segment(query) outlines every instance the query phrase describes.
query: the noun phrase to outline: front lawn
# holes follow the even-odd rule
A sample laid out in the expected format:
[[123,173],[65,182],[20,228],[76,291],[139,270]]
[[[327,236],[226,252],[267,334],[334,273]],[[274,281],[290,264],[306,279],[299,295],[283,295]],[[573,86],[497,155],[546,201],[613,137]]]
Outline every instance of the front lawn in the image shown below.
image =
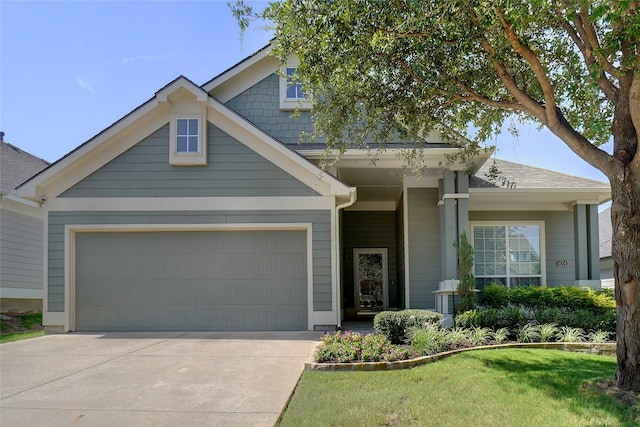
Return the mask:
[[470,352],[453,356],[438,362],[408,370],[373,372],[329,372],[305,371],[280,424],[284,426],[472,426],[640,426],[640,398],[633,395],[613,395],[603,381],[612,380],[617,362],[612,358],[559,351],[532,349],[502,349]]

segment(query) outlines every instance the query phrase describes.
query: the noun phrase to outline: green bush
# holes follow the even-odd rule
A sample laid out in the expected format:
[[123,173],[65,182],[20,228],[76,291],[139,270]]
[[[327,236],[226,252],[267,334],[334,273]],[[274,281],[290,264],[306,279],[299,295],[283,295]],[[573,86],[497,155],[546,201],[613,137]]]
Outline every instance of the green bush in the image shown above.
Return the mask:
[[432,324],[426,327],[412,327],[406,330],[408,339],[414,349],[418,354],[426,356],[449,350],[450,344],[447,330],[441,329],[435,325]]
[[468,328],[478,327],[482,328],[486,327],[495,330],[502,328],[515,329],[522,324],[527,323],[527,319],[524,312],[519,307],[505,307],[501,308],[480,308],[462,313],[455,317],[455,323],[457,327]]
[[434,325],[439,326],[442,320],[442,315],[436,312],[425,310],[409,309],[400,311],[384,311],[377,314],[374,318],[374,328],[377,333],[385,336],[391,342],[395,344],[400,344],[405,342],[407,338],[405,331],[412,327],[416,327],[423,328],[429,325]]
[[347,332],[343,334],[339,331],[332,334],[327,334],[323,336],[322,340],[315,353],[315,360],[318,362],[332,362],[347,363],[360,361],[367,362],[371,362],[405,360],[410,356],[408,349],[398,348],[392,345],[384,336],[375,334],[364,334],[356,332]]
[[544,286],[520,286],[511,288],[493,283],[482,290],[479,303],[484,307],[495,308],[502,308],[511,305],[518,306],[532,310],[547,308],[555,308],[571,310],[589,310],[595,313],[601,313],[615,308],[615,298],[612,292],[608,290],[600,291],[571,286],[548,287]]
[[506,307],[509,303],[509,288],[505,286],[494,283],[484,287],[481,292],[479,298],[479,304],[486,307],[495,308],[499,308]]

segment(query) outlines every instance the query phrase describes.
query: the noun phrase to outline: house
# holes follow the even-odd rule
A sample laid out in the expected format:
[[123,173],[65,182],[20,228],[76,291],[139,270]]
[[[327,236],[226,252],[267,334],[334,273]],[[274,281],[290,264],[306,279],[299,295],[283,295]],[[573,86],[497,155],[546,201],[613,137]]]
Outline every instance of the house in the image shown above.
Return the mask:
[[610,206],[599,213],[599,244],[600,270],[601,286],[605,289],[613,289],[615,286],[614,271],[614,267],[612,255],[612,231],[611,208]]
[[15,193],[15,187],[46,167],[50,164],[4,141],[4,133],[0,131],[0,312],[42,310],[43,288],[43,210],[38,201],[32,201],[19,197]]
[[[492,163],[489,154],[477,156],[477,170],[470,177],[460,164],[443,173],[438,166],[444,155],[457,150],[434,135],[423,152],[429,169],[419,177],[406,174],[396,146],[379,155],[374,168],[367,153],[359,150],[346,151],[332,170],[324,171],[317,166],[325,150],[320,144],[298,144],[299,135],[313,126],[304,91],[286,81],[296,62],[278,74],[279,63],[266,47],[201,86],[181,76],[158,91],[150,100],[19,187],[19,195],[34,201],[45,200],[46,267],[44,324],[49,330],[70,331],[123,330],[321,330],[339,327],[343,319],[403,308],[436,309],[436,292],[452,284],[457,275],[456,243],[460,231],[467,231],[476,252],[476,274],[480,288],[493,280],[512,286],[518,284],[599,286],[597,206],[611,196],[607,184],[498,160],[498,165],[517,188],[501,188],[484,177]],[[290,114],[299,107],[299,118]]]

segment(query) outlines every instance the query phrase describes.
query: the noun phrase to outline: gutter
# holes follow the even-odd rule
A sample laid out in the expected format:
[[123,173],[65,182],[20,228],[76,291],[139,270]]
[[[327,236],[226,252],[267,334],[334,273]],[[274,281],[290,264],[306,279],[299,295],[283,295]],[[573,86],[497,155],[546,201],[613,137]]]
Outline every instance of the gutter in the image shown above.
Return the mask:
[[337,328],[341,330],[341,323],[342,319],[341,312],[341,299],[340,294],[342,282],[341,279],[341,266],[342,252],[340,236],[340,221],[339,216],[340,210],[342,210],[353,205],[357,199],[357,187],[349,187],[349,201],[341,204],[337,205],[335,209],[336,227],[335,226],[336,234],[335,239],[337,247],[336,248],[336,288],[337,286],[336,295],[336,309],[338,317],[337,320]]

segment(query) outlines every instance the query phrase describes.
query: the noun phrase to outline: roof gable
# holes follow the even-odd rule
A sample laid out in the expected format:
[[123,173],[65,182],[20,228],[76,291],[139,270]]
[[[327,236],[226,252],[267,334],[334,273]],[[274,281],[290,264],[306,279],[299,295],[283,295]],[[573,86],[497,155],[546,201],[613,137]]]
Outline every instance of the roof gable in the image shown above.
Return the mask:
[[211,97],[202,89],[182,75],[161,89],[148,101],[22,185],[18,189],[20,195],[37,201],[43,196],[56,197],[138,143],[170,121],[171,97],[178,92],[190,94],[198,102],[204,102],[207,110],[207,120],[263,157],[322,195],[349,197],[350,188],[332,176],[322,171],[312,163],[256,127],[241,116],[231,110],[222,103]]

